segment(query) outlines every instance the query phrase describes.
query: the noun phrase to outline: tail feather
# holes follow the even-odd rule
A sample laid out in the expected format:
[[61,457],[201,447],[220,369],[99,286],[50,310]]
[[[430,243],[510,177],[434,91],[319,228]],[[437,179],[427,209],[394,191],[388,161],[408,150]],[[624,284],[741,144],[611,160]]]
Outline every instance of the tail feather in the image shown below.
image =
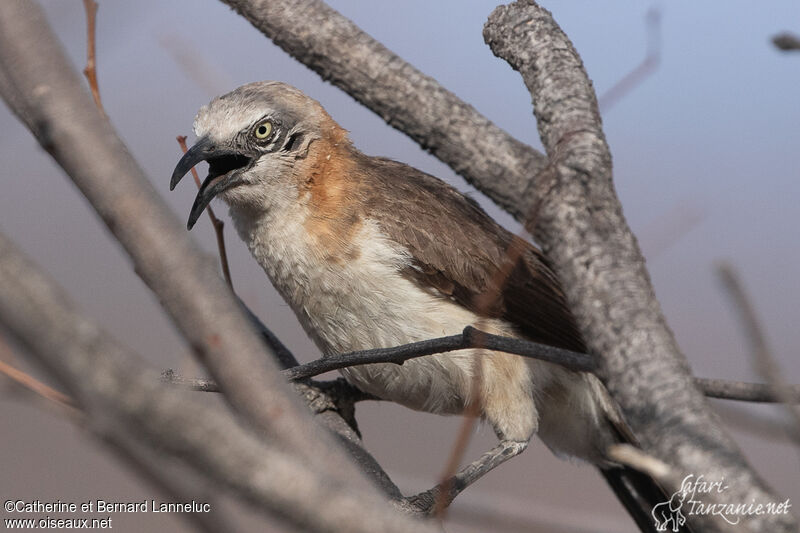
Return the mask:
[[[657,528],[657,522],[653,512],[657,506],[670,502],[671,497],[653,477],[630,467],[616,466],[600,467],[601,472],[606,481],[638,527],[642,533],[653,533],[665,530]],[[619,441],[639,447],[635,438],[627,427],[620,420],[614,421],[610,420]],[[688,520],[677,528],[680,533],[694,533],[693,529]]]
[[[601,473],[623,506],[627,511],[642,533],[649,533],[658,531],[651,511],[657,504],[669,500],[669,496],[648,476],[628,467],[600,468]],[[684,531],[690,531],[687,524]]]

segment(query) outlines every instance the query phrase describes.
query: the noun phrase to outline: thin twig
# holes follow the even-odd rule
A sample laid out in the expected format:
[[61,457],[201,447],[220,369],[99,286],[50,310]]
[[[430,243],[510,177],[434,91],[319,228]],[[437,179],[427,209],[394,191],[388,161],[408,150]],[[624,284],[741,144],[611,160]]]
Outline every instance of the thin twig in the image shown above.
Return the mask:
[[795,404],[800,403],[800,385],[785,385],[786,396],[782,398],[776,395],[774,388],[768,384],[732,381],[719,379],[695,378],[695,383],[705,396],[712,398],[761,403],[790,402]]
[[786,421],[778,420],[773,417],[768,417],[757,413],[741,404],[724,403],[713,405],[714,410],[720,417],[724,423],[734,429],[747,432],[761,439],[785,442],[787,433],[791,431]]
[[[302,380],[306,386],[311,386],[325,391],[336,390],[334,396],[339,400],[345,399],[354,403],[367,400],[378,401],[382,399],[371,394],[361,391],[342,378],[336,380],[327,381]],[[161,381],[166,384],[174,385],[187,390],[201,392],[208,392],[217,393],[221,392],[218,385],[215,381],[204,378],[188,378],[180,375],[172,369],[166,369],[161,374]]]
[[[453,491],[453,480],[464,457],[472,434],[480,413],[483,402],[482,393],[482,384],[484,377],[482,361],[484,354],[479,352],[472,360],[472,397],[467,400],[467,404],[462,415],[462,422],[444,468],[440,475],[439,490],[434,493],[434,497],[432,514],[440,521],[444,520],[449,506],[461,490]],[[486,338],[481,331],[476,331],[475,344],[479,347],[486,347]],[[487,309],[490,301],[484,298],[483,302],[478,301],[478,309]],[[501,271],[495,274],[495,278],[505,280],[509,274]],[[493,286],[490,282],[487,292],[494,293]],[[479,322],[479,327],[484,327],[485,319],[481,318]],[[498,286],[496,291],[499,296],[501,291]],[[508,272],[512,271],[509,267]]]
[[796,396],[782,377],[780,368],[768,345],[766,337],[754,307],[739,278],[734,268],[729,263],[720,263],[717,267],[717,273],[722,283],[726,293],[730,299],[742,325],[742,332],[750,345],[751,354],[755,370],[764,378],[773,394],[784,405],[787,412],[792,418],[794,425],[790,435],[800,446],[800,411],[795,404]]
[[87,64],[83,72],[89,84],[94,101],[99,110],[105,115],[105,111],[102,104],[100,94],[98,83],[96,67],[96,16],[98,5],[94,0],[83,0],[86,13],[87,23]]
[[173,27],[168,31],[160,32],[157,36],[157,41],[169,54],[189,80],[211,96],[215,96],[227,92],[234,83],[218,66],[209,62],[204,54],[198,54],[197,51],[182,33],[177,32]]
[[[215,232],[220,259],[221,266],[224,277],[229,286],[233,289],[232,281],[227,256],[223,230],[224,230],[224,222],[216,217],[210,205],[206,209]],[[186,136],[177,136],[176,138],[184,154],[187,152]],[[201,181],[195,168],[193,167],[191,172],[198,189],[201,187]]]
[[596,369],[596,361],[589,355],[520,339],[486,333],[467,325],[462,333],[428,340],[411,343],[396,347],[359,351],[338,355],[332,355],[283,371],[284,376],[290,380],[295,380],[310,377],[330,371],[352,366],[375,363],[394,363],[401,364],[408,359],[469,348],[482,348],[514,354],[558,364],[573,370],[591,372]]
[[[20,370],[0,359],[0,372],[24,388],[47,400],[56,404],[60,407],[64,408],[73,413],[78,411],[77,407],[72,399],[68,396],[36,379],[27,373]],[[0,353],[2,353],[4,359],[8,359],[11,353],[10,349],[1,338],[0,340]]]
[[241,299],[237,298],[240,306],[250,320],[252,324],[260,334],[263,341],[269,346],[280,366],[284,369],[298,366],[300,363],[293,354],[280,340],[247,306]]
[[[463,420],[447,462],[441,474],[440,481],[441,490],[435,494],[433,514],[440,520],[444,520],[447,508],[460,491],[453,492],[451,485],[466,452],[468,445],[483,404],[482,393],[482,382],[484,378],[482,361],[483,357],[482,353],[473,359],[472,387],[475,392],[467,405],[463,415]],[[489,280],[483,293],[475,299],[476,308],[479,315],[488,315],[489,311],[502,296],[503,288],[523,254],[525,249],[523,235],[512,239],[505,253],[505,260]],[[468,332],[474,334],[475,348],[488,348],[487,343],[489,334],[467,326],[462,334],[465,338]],[[484,319],[480,318],[478,327],[483,327]],[[596,362],[589,357],[589,362],[595,366]]]
[[189,390],[201,392],[212,392],[217,393],[221,392],[218,384],[213,380],[201,378],[187,378],[178,374],[172,369],[166,369],[161,374],[161,381],[173,385]]
[[[486,340],[476,339],[476,335],[484,333],[468,325],[464,333],[392,347],[353,352],[329,356],[284,370],[283,374],[289,380],[298,380],[313,377],[329,371],[365,364],[384,363],[402,364],[409,359],[468,348],[481,348],[509,353],[543,360],[575,370],[594,372],[594,361],[591,356],[519,339],[486,334]],[[706,378],[694,378],[695,384],[707,397],[721,399],[760,403],[779,402],[770,386],[765,384]],[[213,380],[186,378],[178,375],[172,370],[166,370],[161,374],[165,382],[198,391],[219,392],[217,385]],[[793,403],[800,403],[800,385],[789,385]]]
[[474,401],[468,404],[462,416],[462,423],[444,468],[439,476],[441,489],[435,495],[433,514],[438,520],[444,520],[448,507],[460,491],[453,492],[452,482],[464,457],[472,434],[480,413],[480,403]]
[[598,98],[598,104],[601,111],[605,112],[657,70],[660,62],[661,51],[660,12],[659,8],[650,8],[645,17],[647,37],[647,51],[645,57],[640,64],[623,77],[613,86]]
[[708,211],[694,202],[682,201],[671,208],[664,213],[651,220],[641,232],[641,241],[644,255],[650,261],[666,251],[701,223],[708,216]]

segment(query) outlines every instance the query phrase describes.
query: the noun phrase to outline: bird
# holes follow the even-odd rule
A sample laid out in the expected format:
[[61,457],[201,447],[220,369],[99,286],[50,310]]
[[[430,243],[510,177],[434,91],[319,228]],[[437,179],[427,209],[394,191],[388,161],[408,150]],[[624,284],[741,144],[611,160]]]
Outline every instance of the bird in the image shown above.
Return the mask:
[[[391,347],[457,333],[469,325],[489,333],[523,339],[583,353],[587,350],[558,280],[540,249],[497,224],[476,202],[440,179],[398,161],[365,155],[353,145],[348,134],[317,101],[282,81],[248,83],[202,106],[193,122],[197,141],[177,163],[170,182],[171,191],[193,166],[207,161],[209,171],[197,194],[186,226],[191,229],[206,206],[217,196],[228,204],[233,225],[252,254],[324,356],[360,350]],[[472,348],[411,359],[402,364],[378,363],[341,369],[344,379],[364,392],[421,411],[454,416],[474,408],[497,435],[499,444],[455,476],[467,484],[524,450],[535,434],[558,456],[578,458],[598,466],[621,499],[640,498],[639,508],[657,502],[664,492],[650,486],[649,479],[608,459],[609,446],[627,440],[621,415],[600,380],[590,373],[573,371],[556,364],[495,351]],[[637,523],[649,520],[649,509],[629,510]]]

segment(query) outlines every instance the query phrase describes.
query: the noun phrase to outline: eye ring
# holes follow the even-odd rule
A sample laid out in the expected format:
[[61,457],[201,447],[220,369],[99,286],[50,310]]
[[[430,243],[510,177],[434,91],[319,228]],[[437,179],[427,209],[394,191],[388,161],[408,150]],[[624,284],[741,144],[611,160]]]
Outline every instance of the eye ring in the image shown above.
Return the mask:
[[273,126],[271,122],[266,120],[256,126],[254,130],[254,135],[257,139],[262,140],[267,139],[271,134],[273,130]]

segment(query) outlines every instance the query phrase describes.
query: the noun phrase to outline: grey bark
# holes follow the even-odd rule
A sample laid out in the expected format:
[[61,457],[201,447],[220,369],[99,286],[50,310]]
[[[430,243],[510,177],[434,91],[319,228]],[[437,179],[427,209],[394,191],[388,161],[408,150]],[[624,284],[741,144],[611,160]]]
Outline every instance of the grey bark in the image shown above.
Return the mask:
[[199,250],[153,188],[108,121],[99,112],[66,58],[38,6],[26,0],[0,1],[0,90],[7,104],[67,173],[129,255],[137,273],[158,297],[170,317],[225,393],[225,397],[235,410],[266,434],[280,441],[321,470],[367,486],[366,480],[329,436],[318,430],[296,396],[279,375],[277,365],[255,332],[230,291],[218,275],[212,261]]
[[[613,187],[611,157],[601,127],[595,94],[577,52],[547,11],[530,0],[496,8],[484,29],[484,38],[496,54],[520,72],[532,96],[539,132],[550,161],[549,182],[545,188],[531,188],[536,216],[527,226],[541,245],[564,285],[567,298],[591,351],[601,357],[601,376],[647,453],[671,465],[678,474],[704,474],[707,479],[727,479],[731,488],[723,494],[708,495],[721,503],[769,502],[778,500],[746,462],[734,442],[721,427],[699,390],[694,386],[688,364],[667,325],[653,291],[638,245],[626,222]],[[743,518],[741,526],[752,531],[796,531],[798,525],[790,515],[764,515]],[[698,523],[709,530],[717,530],[713,521],[703,519]]]
[[[698,390],[692,385],[688,365],[665,322],[655,297],[637,244],[624,219],[611,182],[611,160],[600,125],[594,92],[574,49],[546,12],[529,2],[495,14],[484,35],[499,50],[506,44],[505,51],[522,71],[537,104],[536,115],[551,164],[525,150],[522,166],[513,162],[514,150],[496,150],[497,142],[487,148],[466,137],[460,126],[479,124],[473,118],[449,127],[451,109],[467,105],[438,97],[443,88],[415,70],[320,0],[295,0],[278,4],[264,0],[224,0],[288,53],[342,89],[430,151],[520,221],[527,222],[531,214],[538,215],[529,225],[544,247],[566,287],[571,306],[577,312],[582,331],[591,341],[593,352],[603,354],[606,382],[641,436],[645,449],[681,469],[738,479],[737,492],[729,494],[738,501],[750,501],[751,497],[774,499],[711,414]],[[777,532],[797,529],[790,516],[773,524]],[[484,158],[499,167],[487,173],[479,164],[466,165],[475,158]],[[756,518],[747,522],[750,529],[757,530],[771,518]],[[539,18],[518,14],[528,9],[537,11]],[[502,13],[508,14],[505,26],[497,21]],[[412,115],[414,109],[425,109],[421,115]],[[399,114],[395,102],[404,102]],[[449,154],[464,154],[462,161]],[[514,42],[507,41],[517,31]]]
[[235,526],[236,522],[218,506],[219,500],[216,493],[210,488],[207,479],[174,462],[172,458],[164,456],[147,444],[143,444],[135,438],[120,431],[112,433],[107,431],[102,435],[94,433],[116,452],[135,474],[139,475],[160,493],[163,501],[180,502],[196,501],[209,503],[214,512],[209,513],[201,512],[181,513],[180,517],[193,527],[196,531],[204,533],[217,533],[222,530],[228,533],[236,533],[240,530]]
[[532,176],[545,166],[546,158],[539,152],[512,137],[436,81],[410,65],[360,29],[351,21],[319,0],[290,0],[278,2],[267,0],[223,0],[290,55],[376,113],[390,125],[407,135],[485,193],[499,205],[519,219],[524,219],[518,200]]
[[[606,381],[628,416],[639,417],[635,427],[649,452],[679,467],[714,465],[707,473],[739,475],[745,490],[752,484],[752,497],[768,496],[728,438],[714,422],[688,378],[688,368],[660,314],[633,236],[627,229],[611,185],[610,158],[599,125],[593,92],[568,41],[547,17],[520,18],[547,46],[558,40],[556,52],[523,40],[531,35],[523,31],[514,45],[524,44],[523,60],[538,60],[526,52],[541,53],[546,60],[535,68],[519,64],[536,100],[540,131],[552,163],[547,168],[541,155],[501,131],[430,79],[412,68],[321,2],[296,0],[278,5],[262,0],[225,0],[284,48],[426,147],[519,219],[524,220],[532,204],[539,216],[532,226],[566,284],[569,298],[585,333],[600,331],[591,348],[605,356]],[[231,403],[278,439],[275,427],[288,427],[288,443],[302,444],[310,429],[294,425],[296,405],[287,399],[268,370],[263,349],[227,296],[209,261],[203,262],[186,238],[172,232],[178,225],[141,180],[141,173],[107,123],[99,120],[74,74],[65,69],[65,62],[51,35],[40,27],[44,19],[36,10],[20,11],[21,1],[0,2],[0,89],[9,104],[64,167],[77,175],[76,182],[135,260],[140,275],[155,290],[184,334],[201,348],[214,377],[234,396]],[[185,261],[198,264],[200,274],[185,282],[171,274],[186,268]],[[259,405],[289,409],[275,420],[260,412]],[[521,193],[534,177],[536,201],[528,204]],[[221,355],[246,354],[226,369]],[[794,522],[788,521],[770,529],[776,532],[795,529]],[[644,385],[656,378],[661,385],[655,394]],[[638,394],[647,399],[640,407],[631,399]],[[166,236],[159,235],[161,222],[170,227]],[[697,450],[697,440],[709,445],[709,450]],[[133,189],[115,180],[137,182]],[[271,384],[266,399],[261,383]],[[469,134],[491,139],[488,145]],[[253,401],[276,398],[276,404]],[[91,152],[80,147],[88,139]],[[576,95],[569,85],[578,80]],[[186,294],[201,300],[186,302]],[[684,429],[698,432],[674,435]],[[513,37],[510,31],[497,42]],[[716,453],[728,454],[713,462]],[[531,1],[521,6],[537,9]],[[760,531],[755,519],[748,524]],[[146,223],[155,214],[155,224]]]
[[474,347],[500,351],[549,362],[577,371],[591,372],[596,369],[596,361],[590,356],[585,354],[534,342],[486,333],[467,325],[461,334],[425,340],[394,347],[365,350],[336,355],[329,355],[308,363],[283,370],[283,375],[290,380],[296,380],[316,376],[323,373],[352,366],[374,363],[390,363],[401,364],[408,359]]
[[434,532],[434,527],[399,514],[375,489],[351,482],[344,476],[333,476],[317,467],[300,454],[291,453],[275,438],[263,439],[257,432],[240,424],[227,409],[215,404],[202,405],[192,401],[186,393],[160,383],[156,372],[143,369],[138,359],[94,323],[77,312],[59,288],[0,234],[0,322],[70,393],[86,414],[89,427],[96,435],[135,452],[139,444],[166,454],[227,489],[262,512],[268,512],[304,530],[335,533],[364,532]]
[[717,379],[701,378],[695,378],[695,383],[708,398],[725,399],[761,403],[787,402],[796,404],[800,402],[800,385],[791,385],[786,388],[786,394],[782,397],[776,393],[773,386],[769,384],[740,382]]

